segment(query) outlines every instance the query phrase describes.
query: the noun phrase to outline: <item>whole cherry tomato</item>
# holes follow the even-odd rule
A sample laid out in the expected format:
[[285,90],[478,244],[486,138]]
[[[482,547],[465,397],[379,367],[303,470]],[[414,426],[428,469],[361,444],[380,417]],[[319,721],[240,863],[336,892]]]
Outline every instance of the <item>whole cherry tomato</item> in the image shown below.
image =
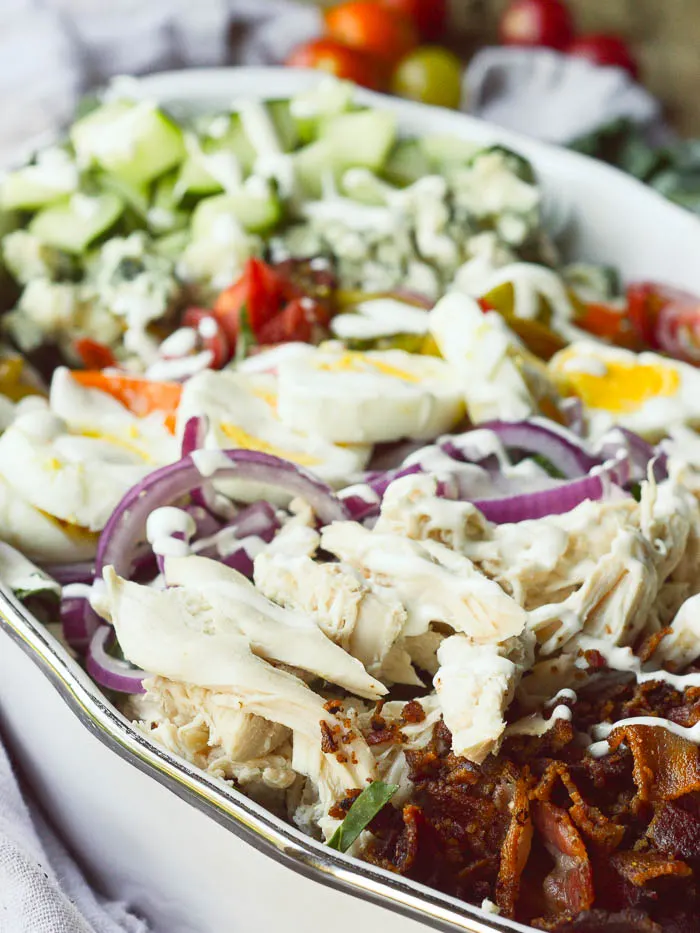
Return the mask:
[[616,66],[628,71],[636,80],[639,75],[639,67],[628,46],[621,38],[611,35],[593,34],[576,38],[565,50],[568,54],[583,58],[602,66]]
[[448,0],[379,0],[383,6],[396,11],[412,21],[421,37],[428,41],[434,41],[441,38],[446,32],[448,20]]
[[462,66],[460,60],[448,50],[437,46],[423,46],[410,53],[399,63],[392,77],[391,88],[393,93],[428,104],[454,109],[459,106],[462,92]]
[[372,56],[358,49],[350,47],[333,39],[324,38],[311,41],[296,48],[287,59],[286,64],[291,67],[310,68],[326,72],[338,78],[351,81],[359,85],[377,90],[383,89],[386,83],[384,67]]
[[512,0],[501,18],[500,27],[501,41],[507,45],[534,46],[544,46],[562,50],[570,45],[574,37],[574,27],[572,17],[563,0]]
[[393,10],[381,5],[374,0],[351,0],[326,10],[325,17],[327,30],[332,38],[347,45],[375,56],[379,59],[393,64],[397,62],[418,45],[417,31],[411,20]]

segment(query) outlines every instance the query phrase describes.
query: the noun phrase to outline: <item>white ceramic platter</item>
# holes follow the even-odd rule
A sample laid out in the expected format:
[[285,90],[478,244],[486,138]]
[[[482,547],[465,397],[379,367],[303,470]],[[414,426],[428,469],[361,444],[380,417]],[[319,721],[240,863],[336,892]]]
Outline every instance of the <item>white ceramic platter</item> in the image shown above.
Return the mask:
[[[132,729],[45,629],[0,588],[0,725],[28,780],[88,872],[110,896],[124,899],[148,918],[155,933],[349,933],[381,929],[383,933],[415,933],[429,929],[477,933],[526,929],[324,848],[222,784],[197,771]],[[395,111],[406,134],[447,133],[481,142],[509,145],[531,159],[545,187],[547,203],[574,217],[566,248],[572,257],[617,264],[625,278],[655,279],[700,293],[700,221],[623,174],[579,155],[551,148],[461,115],[360,91],[360,100]],[[240,97],[280,98],[296,93],[319,79],[313,73],[276,69],[240,69],[180,72],[154,76],[141,82],[141,93],[169,105],[196,110],[224,108]]]

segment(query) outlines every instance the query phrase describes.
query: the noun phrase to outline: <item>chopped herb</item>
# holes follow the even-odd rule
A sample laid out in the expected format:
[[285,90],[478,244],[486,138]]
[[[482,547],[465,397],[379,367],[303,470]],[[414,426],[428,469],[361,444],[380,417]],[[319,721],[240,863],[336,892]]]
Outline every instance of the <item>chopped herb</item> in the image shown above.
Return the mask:
[[565,474],[551,463],[547,458],[540,454],[533,454],[530,459],[532,460],[545,470],[551,477],[558,479],[564,479],[566,478]]
[[349,810],[346,817],[328,842],[328,846],[341,852],[346,852],[362,832],[389,801],[398,789],[398,785],[386,784],[380,781],[376,781],[366,787],[356,799]]
[[249,354],[251,347],[255,346],[257,342],[250,323],[249,313],[246,305],[243,305],[240,312],[239,321],[239,328],[237,337],[235,358],[236,362],[240,362],[245,359]]
[[640,482],[636,482],[630,486],[630,492],[632,496],[637,502],[641,502],[642,487]]

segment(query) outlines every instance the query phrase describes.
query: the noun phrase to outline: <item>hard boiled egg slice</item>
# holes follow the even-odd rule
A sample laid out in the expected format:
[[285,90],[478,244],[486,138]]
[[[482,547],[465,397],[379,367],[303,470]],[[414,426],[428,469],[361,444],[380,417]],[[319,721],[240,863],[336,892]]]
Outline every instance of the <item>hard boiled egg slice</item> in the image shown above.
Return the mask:
[[279,415],[283,422],[293,428],[315,434],[337,443],[360,444],[394,441],[405,437],[428,439],[450,430],[464,416],[464,404],[460,385],[451,368],[441,359],[410,354],[400,350],[357,352],[326,346],[303,358],[283,362],[279,369]]
[[298,430],[281,421],[277,415],[278,397],[278,385],[276,376],[264,372],[252,374],[207,371],[195,376],[185,384],[178,412],[178,432],[180,436],[189,417],[205,415],[209,420],[209,432],[206,446],[227,449],[238,448],[261,451],[293,462],[308,469],[332,485],[344,485],[351,476],[364,468],[372,450],[367,446],[340,446],[332,443],[312,431]]
[[700,426],[700,371],[689,365],[650,353],[637,353],[589,341],[578,341],[554,356],[548,368],[563,390],[582,399],[592,434],[597,436],[616,423],[652,440],[667,434],[674,425]]
[[54,518],[89,531],[101,530],[126,492],[153,469],[118,445],[113,445],[104,440],[71,435],[65,422],[46,409],[36,409],[19,416],[0,438],[0,475],[11,488],[30,505]]
[[549,396],[554,394],[553,388],[542,374],[543,366],[527,351],[497,312],[484,313],[476,301],[471,297],[455,292],[444,297],[430,313],[431,331],[441,353],[452,369],[463,393],[470,419],[476,424],[491,420],[521,420],[544,408]]
[[81,385],[74,379],[68,369],[59,368],[53,376],[50,395],[51,411],[66,423],[71,435],[101,442],[107,459],[113,459],[117,452],[109,448],[118,448],[122,461],[137,464],[144,464],[154,468],[179,460],[179,441],[167,430],[161,413],[153,413],[144,417],[140,417],[131,412],[112,396],[96,388]]

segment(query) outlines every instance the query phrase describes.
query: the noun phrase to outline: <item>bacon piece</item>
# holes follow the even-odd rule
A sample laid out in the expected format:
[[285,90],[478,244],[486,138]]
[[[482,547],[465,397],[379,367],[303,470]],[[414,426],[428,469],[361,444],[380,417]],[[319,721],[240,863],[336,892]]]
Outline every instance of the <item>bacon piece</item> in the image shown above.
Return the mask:
[[566,811],[550,803],[535,801],[532,807],[532,815],[535,826],[546,848],[555,861],[555,867],[544,880],[544,892],[552,913],[574,915],[591,908],[594,902],[593,873],[585,846],[578,831]]
[[551,933],[662,933],[662,928],[650,919],[647,914],[636,910],[625,910],[614,914],[603,910],[591,910],[583,913],[574,919],[564,918],[551,922],[535,922],[534,925]]
[[510,822],[502,849],[498,875],[495,890],[495,900],[503,916],[514,917],[520,889],[521,877],[530,854],[533,832],[527,782],[521,779],[516,784],[512,805]]
[[611,750],[615,750],[623,743],[629,747],[634,759],[633,775],[640,802],[645,803],[673,800],[700,789],[700,751],[696,745],[664,728],[644,725],[620,726],[614,730],[608,740]]
[[651,881],[668,876],[687,877],[693,874],[692,869],[685,862],[671,859],[660,852],[640,852],[628,851],[614,854],[611,860],[618,872],[627,880],[637,887],[641,887]]
[[685,798],[667,803],[659,807],[647,831],[647,835],[661,852],[676,858],[689,859],[700,859],[700,800],[693,794]]

